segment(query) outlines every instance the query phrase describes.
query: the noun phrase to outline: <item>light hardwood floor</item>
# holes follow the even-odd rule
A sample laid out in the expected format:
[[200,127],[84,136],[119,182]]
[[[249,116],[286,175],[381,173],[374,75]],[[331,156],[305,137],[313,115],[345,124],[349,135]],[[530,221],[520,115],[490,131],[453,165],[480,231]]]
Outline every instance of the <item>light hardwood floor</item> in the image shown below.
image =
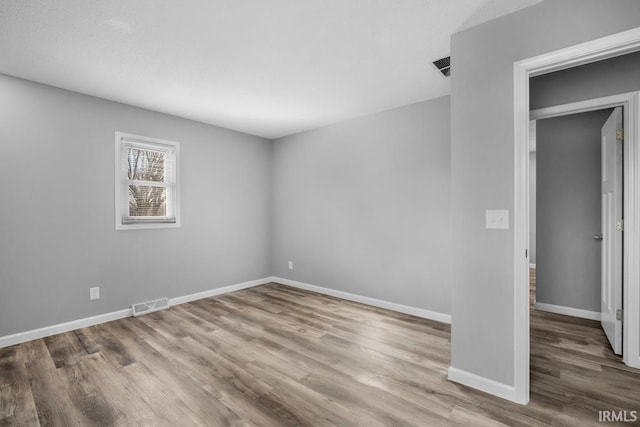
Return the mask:
[[446,379],[450,358],[450,329],[448,325],[279,285],[270,284],[190,303],[137,318],[128,318],[6,348],[0,350],[0,425],[118,425],[129,426],[244,425],[267,426],[293,425],[434,426],[459,425],[598,425],[598,410],[640,410],[640,374],[626,367],[610,351],[597,322],[532,311],[531,376],[531,403],[523,407],[450,382]]

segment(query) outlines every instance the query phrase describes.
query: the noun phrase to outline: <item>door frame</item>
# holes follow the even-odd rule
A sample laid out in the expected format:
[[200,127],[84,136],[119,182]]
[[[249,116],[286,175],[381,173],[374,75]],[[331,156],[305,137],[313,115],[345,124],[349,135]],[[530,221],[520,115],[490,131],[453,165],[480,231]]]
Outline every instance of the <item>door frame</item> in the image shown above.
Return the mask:
[[[624,204],[626,198],[627,180],[633,178],[625,172],[634,166],[626,161],[626,154],[628,149],[632,149],[639,146],[640,141],[629,141],[628,135],[638,136],[638,130],[637,123],[630,118],[634,116],[633,109],[638,110],[638,100],[640,96],[640,91],[621,94],[543,108],[530,111],[530,120],[538,120],[618,107],[622,107],[625,138],[623,140],[623,210],[622,215],[626,218],[628,206]],[[632,355],[625,353],[628,342],[632,350],[637,344],[638,328],[629,328],[623,327],[622,345],[624,358],[627,365],[640,368],[640,366],[634,366]],[[627,269],[628,258],[626,261],[624,243],[627,239],[623,239],[623,251],[621,260],[623,269],[622,286],[622,308],[626,307],[624,295],[626,295],[624,273]],[[635,307],[636,313],[639,308]]]
[[[514,239],[514,401],[524,404],[529,402],[530,376],[529,281],[529,125],[530,118],[529,103],[529,79],[534,76],[574,67],[640,50],[640,27],[616,34],[537,56],[514,62],[514,213],[513,217]],[[629,366],[640,368],[640,148],[640,101],[635,91],[630,98],[616,99],[616,104],[625,106],[624,173],[624,202],[625,234],[623,249],[623,285],[624,299],[623,360]]]

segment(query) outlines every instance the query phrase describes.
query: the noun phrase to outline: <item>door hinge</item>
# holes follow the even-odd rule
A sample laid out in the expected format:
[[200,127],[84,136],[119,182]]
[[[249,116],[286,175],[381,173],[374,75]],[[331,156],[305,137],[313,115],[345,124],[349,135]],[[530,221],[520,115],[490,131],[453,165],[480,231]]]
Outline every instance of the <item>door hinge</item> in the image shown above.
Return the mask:
[[622,309],[618,309],[617,311],[616,309],[616,320],[623,322],[623,317],[624,313]]
[[616,132],[616,139],[619,140],[623,140],[624,138],[624,130],[622,129],[617,129]]
[[624,220],[617,220],[616,223],[616,230],[619,231],[624,231]]

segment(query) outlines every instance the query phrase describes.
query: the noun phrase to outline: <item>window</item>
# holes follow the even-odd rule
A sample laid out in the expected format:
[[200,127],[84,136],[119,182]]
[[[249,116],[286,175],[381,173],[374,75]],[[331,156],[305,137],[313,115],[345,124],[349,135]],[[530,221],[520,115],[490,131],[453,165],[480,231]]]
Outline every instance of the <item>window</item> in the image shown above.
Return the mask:
[[180,226],[179,209],[179,184],[178,180],[179,162],[179,143],[152,138],[116,132],[115,137],[116,170],[115,185],[116,202],[115,211],[115,224],[117,230],[148,228],[171,228]]

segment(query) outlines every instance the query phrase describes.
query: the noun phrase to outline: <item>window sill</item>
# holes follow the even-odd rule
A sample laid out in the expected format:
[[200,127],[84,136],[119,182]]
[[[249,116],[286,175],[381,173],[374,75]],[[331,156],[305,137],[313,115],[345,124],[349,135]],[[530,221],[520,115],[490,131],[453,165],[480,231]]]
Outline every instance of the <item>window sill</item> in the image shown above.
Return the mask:
[[128,223],[121,223],[123,222],[116,223],[116,230],[124,230],[147,229],[153,229],[176,228],[180,228],[180,224],[177,220],[172,220],[172,222],[144,221],[146,222],[136,221]]

